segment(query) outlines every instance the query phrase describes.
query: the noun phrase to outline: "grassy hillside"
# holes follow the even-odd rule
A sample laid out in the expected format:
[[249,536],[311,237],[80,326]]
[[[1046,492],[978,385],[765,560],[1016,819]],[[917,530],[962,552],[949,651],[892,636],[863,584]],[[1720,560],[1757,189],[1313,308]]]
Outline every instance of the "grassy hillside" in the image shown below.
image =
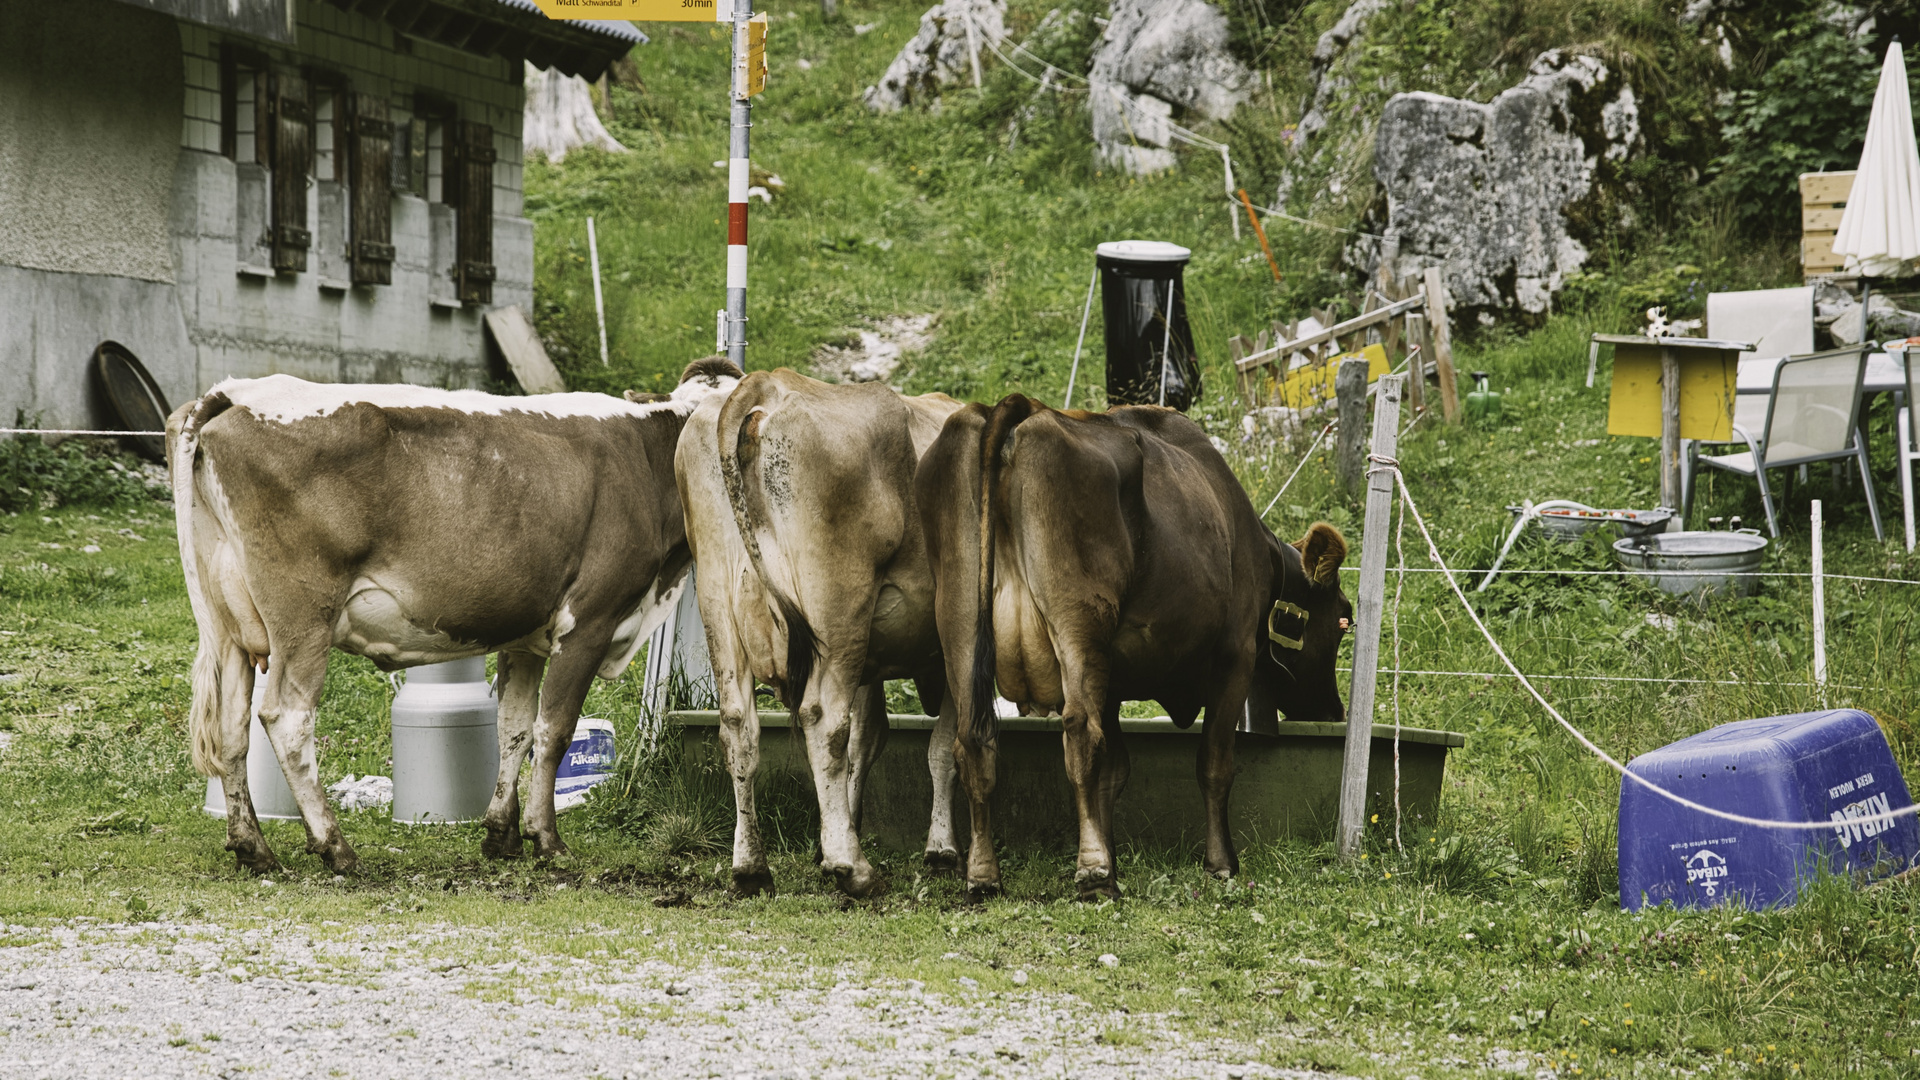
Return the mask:
[[[1018,389],[1057,401],[1063,392],[1096,243],[1128,236],[1171,240],[1196,250],[1187,280],[1200,351],[1217,363],[1226,337],[1265,324],[1293,293],[1325,294],[1334,234],[1274,234],[1292,291],[1277,291],[1251,234],[1233,242],[1218,158],[1201,156],[1174,173],[1151,179],[1123,178],[1095,167],[1084,111],[1084,89],[1045,93],[1007,66],[989,62],[984,90],[949,93],[937,114],[918,109],[874,117],[859,98],[917,27],[922,4],[860,1],[828,23],[812,4],[773,9],[770,87],[754,107],[753,162],[787,182],[771,206],[754,201],[750,231],[750,367],[804,366],[814,350],[886,315],[935,314],[936,342],[904,375],[903,386],[987,398]],[[639,78],[615,87],[612,129],[632,153],[571,155],[562,166],[530,165],[528,207],[537,227],[539,328],[564,353],[559,362],[574,386],[654,386],[671,379],[688,359],[711,351],[715,310],[724,304],[725,172],[712,164],[726,156],[724,82],[728,43],[717,29],[676,24],[653,27],[654,41],[633,54]],[[588,214],[595,215],[606,282],[611,370],[599,367],[585,229]],[[1028,2],[1015,7],[1016,38],[1047,9]],[[1101,340],[1097,317],[1087,345],[1096,372]]]

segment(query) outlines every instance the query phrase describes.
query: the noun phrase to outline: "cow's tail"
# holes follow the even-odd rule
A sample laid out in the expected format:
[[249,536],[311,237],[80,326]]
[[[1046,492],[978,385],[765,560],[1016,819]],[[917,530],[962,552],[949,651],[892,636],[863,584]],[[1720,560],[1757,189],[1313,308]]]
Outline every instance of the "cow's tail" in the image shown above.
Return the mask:
[[995,530],[998,524],[997,497],[1003,448],[1013,429],[1032,415],[1035,401],[1023,395],[1009,395],[994,408],[981,435],[979,469],[978,569],[973,660],[969,683],[971,718],[967,729],[969,741],[976,747],[997,739],[998,714],[995,708],[996,649],[993,622],[995,555]]
[[730,507],[753,569],[786,626],[787,644],[785,698],[789,708],[797,711],[813,669],[817,651],[816,637],[798,604],[769,573],[760,544],[756,522],[771,522],[757,465],[760,452],[760,432],[778,398],[767,377],[755,374],[746,378],[728,397],[717,420],[718,455]]
[[232,404],[225,394],[215,391],[178,409],[169,420],[169,467],[181,567],[198,632],[198,648],[192,668],[189,728],[192,763],[198,772],[209,777],[222,775],[222,754],[220,717],[222,657],[224,632],[209,602],[200,574],[193,524],[196,493],[195,467],[202,427]]

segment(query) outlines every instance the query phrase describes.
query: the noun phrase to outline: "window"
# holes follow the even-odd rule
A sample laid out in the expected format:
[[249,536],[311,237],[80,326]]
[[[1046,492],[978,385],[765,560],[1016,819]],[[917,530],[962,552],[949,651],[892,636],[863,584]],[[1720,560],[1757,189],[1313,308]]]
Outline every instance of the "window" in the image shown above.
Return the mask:
[[267,97],[265,83],[267,60],[262,54],[239,46],[224,45],[221,52],[222,153],[240,164],[265,163],[263,131],[267,128],[265,116]]
[[330,73],[309,72],[308,77],[313,89],[313,132],[314,148],[313,177],[320,181],[346,182],[349,178],[345,147],[347,138],[347,88],[344,80]]

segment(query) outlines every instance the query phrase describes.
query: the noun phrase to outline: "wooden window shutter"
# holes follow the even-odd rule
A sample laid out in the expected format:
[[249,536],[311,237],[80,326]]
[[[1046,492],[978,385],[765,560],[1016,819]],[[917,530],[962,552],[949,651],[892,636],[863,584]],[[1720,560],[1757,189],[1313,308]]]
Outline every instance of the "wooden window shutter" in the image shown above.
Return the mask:
[[271,157],[272,181],[271,214],[272,266],[277,271],[306,271],[311,237],[307,225],[307,195],[308,175],[312,165],[312,107],[306,80],[296,73],[276,73],[271,80]]
[[391,285],[394,250],[391,240],[391,180],[393,131],[386,99],[357,92],[351,95],[351,124],[347,150],[350,193],[349,253],[352,280],[355,284]]
[[493,168],[495,156],[491,126],[470,121],[459,121],[454,127],[454,167],[443,175],[443,183],[457,212],[456,259],[457,296],[463,303],[490,304],[495,273],[491,249],[493,221]]

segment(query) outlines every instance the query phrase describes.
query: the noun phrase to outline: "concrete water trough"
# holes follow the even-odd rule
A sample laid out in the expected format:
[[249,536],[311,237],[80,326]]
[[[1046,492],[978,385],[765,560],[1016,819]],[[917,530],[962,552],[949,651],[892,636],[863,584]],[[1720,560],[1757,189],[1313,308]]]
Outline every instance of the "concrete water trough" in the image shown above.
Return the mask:
[[[1229,802],[1237,845],[1284,838],[1331,840],[1347,725],[1331,723],[1281,723],[1279,735],[1238,732],[1235,749],[1236,779]],[[1116,841],[1133,847],[1192,849],[1204,842],[1205,830],[1195,762],[1201,745],[1200,724],[1183,731],[1164,718],[1121,721],[1132,771],[1115,807]],[[1076,826],[1058,719],[1019,717],[1000,720],[997,787],[994,796],[996,840],[1007,847],[1073,851]],[[926,753],[934,721],[925,715],[891,715],[888,741],[872,769],[863,808],[863,839],[883,850],[912,853],[924,851],[932,793]],[[1400,735],[1400,803],[1406,827],[1430,826],[1438,810],[1448,750],[1466,745],[1464,734],[1402,727]],[[787,712],[761,712],[760,785],[812,794],[803,747],[792,736]],[[686,711],[669,714],[684,749],[683,765],[693,775],[730,793],[715,711]],[[1387,826],[1393,815],[1393,727],[1374,725],[1368,781],[1368,812]],[[956,793],[956,824],[964,846],[967,820],[964,797]]]

